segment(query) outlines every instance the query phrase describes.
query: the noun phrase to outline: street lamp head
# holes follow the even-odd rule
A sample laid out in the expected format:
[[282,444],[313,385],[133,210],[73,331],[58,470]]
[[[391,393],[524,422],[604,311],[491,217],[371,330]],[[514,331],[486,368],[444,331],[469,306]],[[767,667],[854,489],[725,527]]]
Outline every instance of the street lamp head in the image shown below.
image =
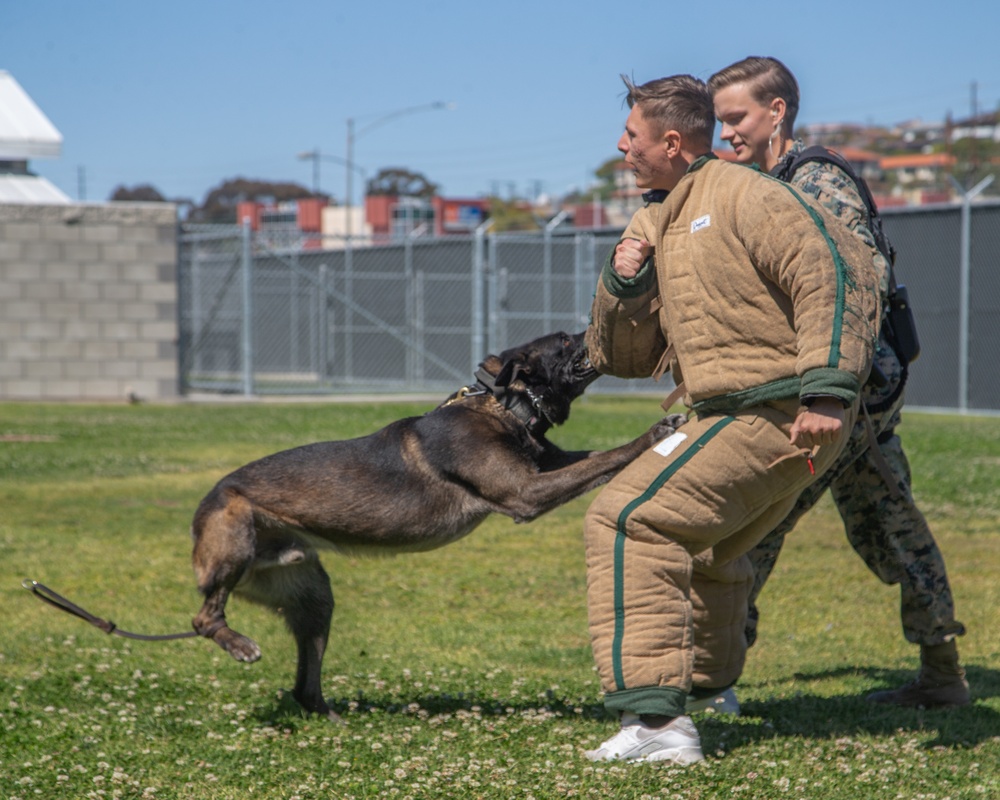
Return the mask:
[[456,106],[454,102],[437,101],[431,103],[403,108],[380,116],[359,129],[355,128],[355,117],[347,118],[346,167],[346,182],[345,205],[348,210],[346,233],[349,240],[351,236],[350,221],[350,210],[353,204],[352,178],[351,174],[354,169],[354,143],[356,139],[376,127],[402,116],[430,110],[453,110]]

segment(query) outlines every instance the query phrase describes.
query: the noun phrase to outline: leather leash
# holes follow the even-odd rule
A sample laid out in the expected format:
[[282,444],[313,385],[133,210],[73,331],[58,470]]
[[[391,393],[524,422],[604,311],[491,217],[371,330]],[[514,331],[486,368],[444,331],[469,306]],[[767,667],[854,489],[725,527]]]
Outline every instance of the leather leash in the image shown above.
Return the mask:
[[127,638],[145,641],[161,641],[197,637],[199,633],[192,631],[174,634],[148,635],[134,633],[119,629],[115,623],[95,616],[58,594],[48,587],[36,581],[26,578],[22,583],[23,588],[30,590],[36,597],[50,605],[73,615],[91,624],[109,634],[113,634]]

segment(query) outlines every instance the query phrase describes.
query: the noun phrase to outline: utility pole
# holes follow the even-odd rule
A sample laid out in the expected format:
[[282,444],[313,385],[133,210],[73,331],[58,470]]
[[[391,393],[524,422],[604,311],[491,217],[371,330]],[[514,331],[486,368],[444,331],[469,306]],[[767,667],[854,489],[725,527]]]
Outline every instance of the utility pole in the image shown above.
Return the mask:
[[970,90],[970,107],[971,117],[970,124],[971,134],[969,158],[969,174],[968,185],[971,186],[976,177],[980,166],[979,159],[978,134],[978,100],[977,96],[978,86],[977,81],[972,80]]
[[303,160],[311,159],[313,162],[313,191],[314,195],[318,195],[320,191],[320,164],[321,156],[320,149],[317,147],[312,151],[300,153],[298,157]]

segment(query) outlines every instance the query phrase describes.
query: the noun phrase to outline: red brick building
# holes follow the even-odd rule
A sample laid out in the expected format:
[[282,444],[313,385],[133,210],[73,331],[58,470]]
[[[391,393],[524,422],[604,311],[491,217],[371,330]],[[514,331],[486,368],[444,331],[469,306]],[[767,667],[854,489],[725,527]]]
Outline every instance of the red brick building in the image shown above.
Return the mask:
[[365,215],[374,239],[396,240],[419,231],[427,235],[442,236],[453,234],[467,234],[473,232],[488,217],[489,201],[485,199],[432,197],[428,198],[405,197],[384,195],[370,195],[365,197]]

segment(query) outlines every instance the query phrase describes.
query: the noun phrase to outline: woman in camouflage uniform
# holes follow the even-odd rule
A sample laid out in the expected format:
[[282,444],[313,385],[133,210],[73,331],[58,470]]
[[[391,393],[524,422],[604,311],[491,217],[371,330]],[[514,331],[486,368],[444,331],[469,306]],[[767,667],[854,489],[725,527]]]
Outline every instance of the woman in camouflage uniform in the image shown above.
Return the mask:
[[[862,397],[877,437],[878,453],[869,448],[869,432],[861,415],[837,464],[801,496],[793,512],[749,554],[755,570],[747,635],[751,644],[756,635],[756,600],[778,557],[785,536],[829,487],[843,519],[849,541],[868,566],[884,583],[901,585],[901,624],[907,641],[921,645],[921,669],[916,680],[898,689],[874,692],[869,701],[921,707],[968,705],[969,691],[954,638],[965,633],[964,626],[955,619],[953,599],[941,553],[911,493],[911,472],[896,430],[903,401],[903,369],[884,326],[874,362],[886,380],[884,386],[866,385]],[[866,242],[873,243],[871,219],[858,188],[850,176],[832,162],[806,161],[790,177],[784,168],[805,146],[791,134],[799,105],[798,85],[792,73],[776,58],[749,57],[720,71],[709,80],[722,138],[733,146],[738,162],[756,165],[812,196]],[[880,254],[878,267],[884,274],[883,291],[888,287],[889,265]]]

